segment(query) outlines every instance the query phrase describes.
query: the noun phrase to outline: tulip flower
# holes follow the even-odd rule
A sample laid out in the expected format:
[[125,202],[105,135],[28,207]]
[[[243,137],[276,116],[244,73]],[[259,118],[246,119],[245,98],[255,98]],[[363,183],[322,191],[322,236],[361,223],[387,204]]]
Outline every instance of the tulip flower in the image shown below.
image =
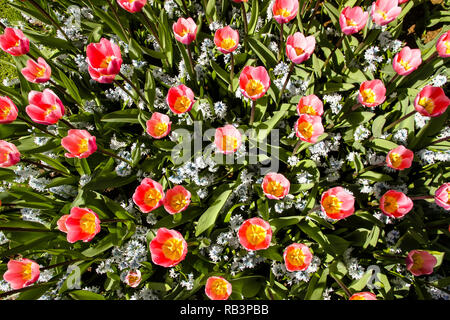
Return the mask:
[[335,187],[328,190],[322,194],[321,199],[321,209],[329,218],[334,219],[343,219],[353,214],[354,212],[354,204],[355,200],[354,196],[347,191],[341,187]]
[[99,43],[90,43],[87,47],[87,56],[88,70],[91,78],[100,83],[109,83],[113,82],[117,74],[119,74],[122,63],[123,62],[120,49],[118,45],[111,42],[108,39],[102,38]]
[[244,96],[254,101],[260,98],[265,95],[270,86],[271,81],[267,71],[264,66],[255,67],[249,66],[245,66],[240,75],[239,80],[240,88]]
[[421,115],[431,117],[437,117],[443,114],[446,110],[450,103],[450,99],[446,96],[443,89],[439,87],[425,86],[419,93],[416,97],[414,103],[415,108]]
[[217,47],[219,51],[225,54],[231,53],[238,47],[239,43],[239,35],[238,31],[233,29],[229,26],[226,26],[226,27],[216,30],[214,38],[214,42]]
[[299,4],[298,0],[275,0],[275,1],[272,8],[273,18],[280,24],[284,24],[290,21],[296,17],[297,15]]
[[91,136],[88,131],[84,130],[72,129],[68,131],[68,135],[61,139],[61,145],[69,152],[64,155],[69,158],[86,158],[97,150],[96,140],[96,136]]
[[324,133],[324,129],[321,121],[321,117],[317,116],[313,116],[306,114],[301,114],[294,127],[297,137],[301,140],[310,143],[316,143],[319,136]]
[[365,26],[367,22],[369,14],[362,9],[362,8],[358,6],[351,8],[353,7],[346,6],[342,11],[339,18],[339,21],[342,32],[346,35],[349,35],[360,32]]
[[44,83],[50,80],[51,74],[51,68],[42,57],[39,57],[36,62],[30,58],[27,62],[27,67],[22,69],[21,72],[25,79],[33,83]]
[[420,49],[411,49],[407,46],[395,55],[393,62],[393,67],[397,74],[405,76],[411,73],[417,69],[422,62],[421,53]]
[[240,245],[241,244],[247,251],[260,250],[266,249],[270,246],[270,242],[272,238],[272,230],[270,224],[264,220],[260,218],[255,217],[247,220],[241,225],[238,232]]
[[3,35],[0,35],[0,48],[4,51],[14,56],[19,56],[29,53],[29,39],[25,37],[25,36],[21,30],[12,28],[5,28]]
[[0,167],[5,168],[16,165],[20,160],[20,153],[15,145],[6,141],[2,140],[0,140]]
[[224,154],[228,154],[236,152],[242,144],[242,138],[241,134],[238,129],[237,129],[232,125],[227,125],[216,129],[214,142],[217,151]]
[[144,6],[146,5],[147,1],[148,0],[117,0],[117,2],[122,8],[131,13],[135,13],[141,11]]
[[175,230],[170,230],[165,228],[161,228],[157,230],[156,237],[152,239],[149,246],[151,255],[152,262],[157,265],[165,267],[172,267],[184,260],[186,255],[188,251],[188,247],[186,242],[183,237],[179,232]]
[[348,299],[351,300],[377,300],[376,297],[376,295],[370,292],[359,292],[354,294]]
[[174,34],[176,40],[186,45],[188,45],[195,40],[197,34],[197,30],[198,28],[194,20],[190,17],[186,19],[181,17],[176,21],[178,22],[173,23],[172,27]]
[[29,259],[21,259],[17,260],[10,260],[7,265],[7,271],[3,274],[3,279],[8,282],[13,290],[21,289],[30,285],[36,282],[40,275],[40,268],[38,264],[34,261]]
[[399,0],[398,3],[398,4],[402,4],[407,2],[410,0]]
[[17,119],[18,113],[18,109],[17,107],[8,96],[0,96],[0,124],[7,124],[12,122]]
[[377,80],[366,81],[361,84],[358,95],[358,101],[362,104],[367,107],[373,107],[377,106],[381,104],[385,101],[386,97],[386,88],[381,80],[375,79]]
[[213,276],[207,279],[205,287],[205,292],[209,299],[214,300],[227,300],[231,294],[232,292],[232,287],[231,283],[226,280],[223,277]]
[[297,106],[297,112],[300,117],[303,114],[307,114],[313,116],[322,116],[323,114],[323,103],[316,95],[312,94],[307,96],[303,96],[300,100]]
[[398,0],[376,0],[372,5],[372,14],[373,22],[381,26],[385,25],[396,19],[401,12],[402,8],[398,6]]
[[40,124],[49,125],[55,124],[64,116],[65,112],[65,108],[58,96],[50,89],[44,89],[43,92],[34,91],[30,91],[28,95],[29,104],[26,108],[26,112],[31,119],[35,122]]
[[315,49],[316,41],[314,36],[305,37],[301,32],[297,32],[292,35],[288,36],[286,44],[286,53],[288,58],[295,64],[299,64],[309,59],[313,53]]
[[99,233],[101,229],[100,225],[101,221],[99,219],[97,214],[92,210],[87,208],[73,207],[70,211],[70,213],[65,222],[65,224],[67,231],[67,241],[70,243],[74,243],[77,241],[89,242]]
[[285,264],[287,270],[291,272],[300,271],[306,270],[309,266],[311,262],[313,256],[310,250],[306,245],[299,243],[293,243],[287,247],[284,251],[283,256]]
[[62,215],[57,222],[58,230],[60,230],[62,232],[67,233],[67,228],[65,224],[67,219],[70,216],[68,215]]
[[130,270],[127,274],[125,278],[125,283],[129,286],[133,288],[137,287],[140,283],[142,279],[141,274],[142,273],[138,270]]
[[398,170],[403,170],[411,167],[413,161],[414,155],[414,153],[410,150],[401,145],[389,151],[386,158],[386,163],[388,167]]
[[276,200],[283,199],[289,192],[290,187],[290,183],[288,179],[286,179],[284,175],[272,172],[267,174],[264,178],[262,183],[262,187],[263,191],[267,198]]
[[173,214],[171,215],[184,211],[188,207],[191,201],[191,193],[186,189],[182,186],[178,185],[173,188],[168,190],[167,191],[163,203],[164,207],[168,213]]
[[147,130],[146,130],[149,135],[156,139],[160,139],[168,135],[171,129],[171,123],[170,118],[166,115],[156,112],[154,113],[153,113],[151,118],[146,122]]
[[436,204],[440,206],[446,210],[450,210],[450,183],[445,183],[442,185],[436,190],[435,195],[435,200]]
[[163,204],[163,200],[165,195],[161,184],[149,178],[144,178],[141,183],[136,189],[132,197],[135,204],[139,207],[142,212],[146,213],[150,212],[159,207]]
[[436,44],[436,49],[440,57],[445,58],[450,57],[450,30],[440,36]]
[[192,107],[195,102],[194,95],[193,91],[188,87],[183,84],[175,87],[171,87],[168,92],[166,99],[166,101],[172,111],[177,114],[180,114],[191,111]]
[[401,218],[411,211],[413,207],[413,201],[403,193],[398,191],[393,190],[389,190],[381,197],[380,202],[380,208],[383,213],[387,216],[394,218]]
[[422,250],[411,250],[408,254],[406,260],[406,267],[414,276],[427,275],[432,274],[434,267],[437,263],[437,259],[433,255],[426,251]]

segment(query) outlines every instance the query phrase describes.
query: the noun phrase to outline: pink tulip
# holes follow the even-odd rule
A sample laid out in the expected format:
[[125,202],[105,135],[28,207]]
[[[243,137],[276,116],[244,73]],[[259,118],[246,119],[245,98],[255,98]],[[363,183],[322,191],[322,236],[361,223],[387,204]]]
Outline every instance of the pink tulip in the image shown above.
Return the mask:
[[216,129],[214,142],[217,151],[224,154],[228,154],[236,152],[242,144],[242,136],[238,129],[237,129],[232,125],[227,125]]
[[170,230],[165,228],[161,228],[157,230],[156,236],[151,241],[149,245],[151,256],[152,262],[157,265],[162,266],[167,268],[175,266],[185,259],[188,251],[188,247],[187,243],[183,237],[181,233],[175,230]]
[[67,228],[65,224],[67,219],[70,216],[68,215],[62,215],[57,222],[58,230],[60,230],[62,232],[67,233]]
[[450,210],[450,183],[445,183],[436,190],[435,195],[435,200],[436,204],[440,206],[446,210]]
[[380,208],[383,213],[387,216],[394,218],[401,218],[411,211],[413,207],[413,201],[403,193],[398,191],[393,190],[389,190],[381,197],[380,202]]
[[87,208],[73,207],[70,211],[70,213],[65,222],[65,224],[67,231],[67,241],[70,243],[74,243],[77,241],[89,242],[100,232],[101,228],[100,224],[101,222],[95,212]]
[[306,270],[309,266],[312,260],[313,256],[308,246],[300,243],[293,243],[286,248],[283,253],[283,257],[285,264],[287,270],[291,272],[301,271]]
[[21,289],[30,285],[36,282],[40,275],[40,268],[38,264],[34,261],[29,259],[21,259],[17,260],[10,260],[7,265],[8,270],[4,274],[2,278],[10,284],[12,289],[15,290]]
[[133,288],[137,287],[140,283],[142,279],[141,274],[142,273],[138,270],[134,271],[135,270],[130,270],[127,274],[125,278],[125,283],[129,286]]
[[239,43],[239,35],[238,31],[233,29],[229,26],[226,26],[226,27],[218,29],[215,33],[214,40],[214,42],[220,52],[227,54],[232,52],[238,47]]
[[35,122],[40,124],[49,125],[55,124],[64,116],[65,112],[64,106],[59,98],[51,89],[46,89],[42,92],[34,91],[30,91],[28,96],[29,104],[26,108],[26,112],[31,119]]
[[244,96],[253,100],[256,100],[260,98],[265,95],[270,86],[271,81],[267,71],[264,66],[254,67],[250,66],[246,66],[242,71],[239,78],[239,82],[241,91]]
[[30,58],[27,62],[27,67],[21,70],[22,75],[29,81],[33,83],[45,83],[50,79],[51,75],[51,68],[42,57],[39,57],[36,62]]
[[396,19],[401,12],[402,8],[398,6],[398,0],[376,0],[372,5],[372,15],[373,21],[377,24],[381,26],[385,25]]
[[272,172],[267,174],[264,178],[262,183],[262,187],[263,191],[267,198],[276,200],[283,199],[289,192],[290,187],[290,183],[288,179],[284,175]]
[[388,167],[398,170],[403,170],[411,167],[414,157],[414,153],[410,150],[401,145],[389,151],[386,158],[386,163]]
[[147,1],[148,0],[117,0],[117,2],[122,8],[131,13],[135,13],[141,11],[144,6],[146,5]]
[[354,196],[347,191],[341,187],[335,187],[328,190],[322,194],[321,199],[321,209],[329,218],[334,219],[343,219],[353,214],[354,212],[354,204],[355,200]]
[[123,61],[122,58],[119,46],[102,37],[99,43],[90,43],[87,47],[87,60],[89,73],[94,80],[100,83],[111,83],[119,72]]
[[386,97],[386,89],[384,85],[381,80],[375,79],[377,80],[366,81],[361,84],[358,95],[358,101],[362,104],[367,107],[373,107],[377,106],[381,104],[385,101]]
[[309,59],[313,53],[315,49],[316,41],[314,36],[305,37],[301,32],[297,32],[292,35],[288,36],[286,44],[286,53],[288,58],[295,64],[299,64]]
[[301,97],[301,98],[297,106],[297,112],[299,116],[302,114],[308,114],[314,116],[322,116],[323,112],[323,103],[316,95],[312,94],[310,95]]
[[273,17],[278,23],[283,24],[288,22],[295,18],[297,15],[299,4],[298,0],[275,0],[272,10],[273,14]]
[[18,29],[9,28],[5,28],[3,35],[0,35],[0,48],[4,51],[14,56],[20,56],[29,53],[29,39],[25,37],[22,31]]
[[167,190],[163,202],[164,207],[167,212],[172,215],[186,210],[189,205],[191,201],[191,193],[187,189],[180,185],[176,185],[171,189]]
[[209,299],[214,300],[227,300],[231,294],[232,292],[232,284],[222,277],[214,276],[208,278],[205,287],[205,292]]
[[408,254],[406,260],[406,267],[414,276],[427,275],[432,274],[434,267],[437,263],[437,258],[432,255],[428,252],[423,250],[411,250]]
[[414,103],[415,108],[421,115],[431,117],[437,117],[443,114],[446,110],[450,103],[450,99],[446,96],[444,90],[439,87],[425,86],[419,93],[416,97]]
[[440,36],[436,44],[436,49],[440,57],[445,58],[450,57],[450,30]]
[[72,129],[68,131],[68,135],[61,139],[61,145],[69,152],[64,154],[68,158],[86,158],[97,150],[96,140],[96,136],[91,136],[88,131],[84,130]]
[[0,140],[0,167],[5,168],[16,165],[20,160],[20,153],[15,145],[6,141],[2,140]]
[[261,250],[267,249],[270,245],[271,240],[273,232],[269,223],[261,218],[256,217],[244,221],[244,223],[240,227],[238,232],[239,240],[240,244],[248,251]]
[[374,294],[370,292],[359,292],[354,294],[348,299],[351,300],[377,300],[375,294]]
[[18,113],[18,109],[17,107],[8,96],[0,96],[0,124],[7,124],[13,122],[17,117]]
[[398,3],[398,4],[402,4],[407,2],[410,0],[399,0]]
[[136,189],[132,197],[133,201],[139,208],[143,213],[148,213],[159,207],[163,204],[163,200],[165,195],[161,184],[149,178],[144,178],[141,183]]
[[189,17],[190,18],[184,19],[186,18],[179,18],[176,23],[173,23],[172,27],[174,34],[176,40],[186,45],[188,45],[195,40],[197,33],[197,26],[193,19]]
[[175,87],[171,87],[168,92],[166,99],[166,101],[172,111],[177,114],[181,114],[187,112],[191,110],[194,103],[195,103],[195,99],[193,91],[188,87],[183,84]]
[[417,69],[422,62],[421,53],[420,49],[411,49],[407,46],[395,55],[393,62],[393,67],[396,72],[400,75],[405,76],[411,73]]
[[339,19],[339,21],[342,32],[346,35],[350,35],[358,32],[364,28],[367,22],[369,13],[364,11],[361,7],[357,6],[353,8],[348,6],[342,10]]
[[146,122],[147,130],[146,130],[149,135],[156,139],[160,139],[168,135],[171,129],[171,123],[170,119],[167,115],[156,112],[154,113],[153,113],[151,118]]
[[306,114],[301,114],[294,126],[294,129],[298,138],[303,141],[310,143],[316,143],[319,136],[324,133],[324,128],[322,124],[322,120],[320,116],[313,116]]

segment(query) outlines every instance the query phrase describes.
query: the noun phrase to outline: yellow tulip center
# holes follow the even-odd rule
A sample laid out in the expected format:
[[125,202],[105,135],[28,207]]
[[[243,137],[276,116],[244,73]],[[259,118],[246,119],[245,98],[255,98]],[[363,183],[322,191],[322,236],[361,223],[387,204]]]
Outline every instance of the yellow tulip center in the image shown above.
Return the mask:
[[449,204],[450,206],[450,188],[448,189],[447,190],[447,196],[448,194],[447,204]]
[[286,10],[288,9],[282,8],[278,8],[275,13],[276,17],[277,16],[289,17],[291,15],[291,11]]
[[155,125],[154,130],[155,135],[160,136],[164,134],[167,130],[168,126],[165,122],[159,122],[159,123]]
[[337,196],[331,195],[325,198],[322,205],[327,213],[334,214],[339,213],[341,208],[342,203]]
[[221,47],[226,50],[228,50],[232,48],[236,45],[236,41],[234,39],[230,38],[225,38],[227,39],[223,39],[221,43]]
[[346,22],[347,26],[357,26],[357,23],[352,19],[348,19],[347,17]]
[[88,143],[88,139],[81,139],[79,143],[79,154],[83,153],[88,151],[89,148]]
[[303,48],[299,47],[296,47],[294,48],[297,56],[299,56],[303,54],[304,52]]
[[419,100],[418,104],[425,108],[425,109],[428,113],[432,114],[435,107],[433,100],[427,97],[423,97]]
[[115,59],[115,56],[107,56],[109,57],[105,57],[105,58],[101,63],[99,67],[102,68],[107,68],[112,60]]
[[313,115],[317,115],[316,110],[311,106],[309,105],[305,105],[300,108],[300,113],[305,114]]
[[394,197],[388,196],[386,196],[384,200],[384,208],[388,213],[392,213],[396,211],[398,209],[398,205],[397,201]]
[[394,167],[396,168],[400,166],[403,159],[401,155],[397,153],[391,153],[389,156],[391,162]]
[[0,118],[2,120],[6,119],[10,113],[11,109],[12,108],[8,105],[5,105],[1,107]]
[[172,208],[176,211],[179,211],[185,207],[187,202],[186,199],[182,193],[177,193],[179,194],[174,195],[170,201],[170,204]]
[[236,137],[224,135],[222,139],[222,149],[225,151],[233,151],[238,148],[237,147],[238,141]]
[[35,75],[36,78],[40,78],[44,76],[46,69],[44,68],[37,68],[37,71]]
[[415,255],[414,253],[412,257],[413,261],[413,265],[412,269],[414,270],[418,270],[422,268],[423,267],[424,261],[421,255],[417,253]]
[[405,61],[402,59],[401,58],[399,63],[406,71],[412,68],[410,64],[406,61]]
[[266,236],[266,230],[262,227],[258,225],[252,224],[247,228],[246,233],[246,237],[249,243],[253,245],[257,245],[264,241]]
[[444,44],[446,47],[446,54],[450,54],[450,41],[446,40],[445,42],[444,40]]
[[252,80],[249,80],[245,88],[245,90],[249,96],[253,96],[261,94],[264,90],[264,86],[261,82],[260,80],[250,79]]
[[302,136],[307,139],[310,139],[312,136],[314,129],[311,123],[307,122],[308,121],[304,121],[299,124],[297,129]]
[[96,221],[95,215],[91,213],[85,213],[80,220],[80,227],[83,232],[90,234],[94,233],[96,228],[95,219]]
[[361,92],[362,99],[363,98],[364,103],[374,103],[375,101],[376,96],[374,91],[371,89],[366,89]]
[[365,296],[360,295],[356,295],[354,296],[353,296],[351,300],[367,300],[363,297]]
[[129,275],[128,280],[129,284],[132,285],[139,281],[139,276],[135,274],[131,274],[133,275]]
[[155,188],[154,188],[147,190],[144,196],[144,203],[149,206],[154,207],[158,204],[162,197],[162,194]]
[[377,13],[382,16],[384,20],[387,20],[388,19],[387,15],[387,12],[381,10],[377,10]]
[[290,264],[291,264],[294,266],[300,266],[304,264],[305,256],[303,252],[300,248],[296,248],[294,249],[289,251],[286,257]]
[[164,255],[167,259],[174,260],[179,260],[181,257],[183,253],[183,243],[181,239],[173,238],[166,240],[162,246],[162,251]]
[[22,278],[25,280],[31,280],[32,276],[32,264],[31,262],[24,265],[22,271]]
[[191,104],[191,100],[186,96],[181,96],[177,98],[174,105],[174,109],[178,112],[184,112],[189,108]]
[[283,195],[284,189],[280,182],[276,181],[269,181],[266,188],[268,193],[276,197],[280,197]]
[[53,111],[57,109],[57,106],[55,105],[51,105],[53,106],[48,107],[45,112],[45,114],[44,112],[45,116],[47,116],[53,112]]
[[219,296],[223,296],[227,294],[227,282],[221,279],[217,279],[212,283],[211,287],[211,291],[216,295]]

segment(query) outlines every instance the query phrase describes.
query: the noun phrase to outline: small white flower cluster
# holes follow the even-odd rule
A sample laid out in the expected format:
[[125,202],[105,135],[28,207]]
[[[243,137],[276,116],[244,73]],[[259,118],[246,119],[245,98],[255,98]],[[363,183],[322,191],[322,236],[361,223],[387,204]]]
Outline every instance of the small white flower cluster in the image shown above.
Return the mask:
[[363,125],[360,125],[355,129],[354,136],[355,141],[362,141],[366,139],[371,136],[371,131],[368,129]]
[[394,142],[397,142],[395,143],[406,145],[408,137],[408,133],[407,129],[403,128],[403,129],[398,130],[394,133],[393,138]]
[[425,149],[421,149],[417,154],[419,158],[421,163],[424,165],[432,164],[438,162],[446,162],[450,161],[450,150],[447,150],[443,152],[434,152],[430,150]]
[[188,280],[182,280],[180,283],[180,285],[190,291],[191,290],[193,289],[194,285],[194,275],[191,273],[189,273],[188,276]]
[[334,289],[330,287],[331,288],[326,288],[323,293],[323,300],[331,300],[331,294],[334,290]]
[[[434,300],[450,300],[450,294],[444,291],[432,286],[426,286],[426,289],[430,295],[431,295]],[[428,277],[427,280],[428,283],[443,279],[443,276],[436,274],[433,275]],[[450,286],[443,288],[450,292]]]
[[21,210],[22,218],[24,221],[28,221],[40,223],[45,225],[46,223],[41,219],[40,214],[40,210],[38,209],[26,208],[22,208]]
[[[8,237],[7,239],[3,232],[0,231],[0,245],[1,245],[5,244],[9,242],[9,241]],[[0,289],[0,291],[4,291],[2,290]]]
[[382,31],[378,37],[378,40],[383,51],[388,51],[389,49],[392,53],[396,53],[401,50],[400,49],[402,45],[402,42],[396,39],[392,40],[392,34],[388,31]]
[[447,82],[447,77],[444,75],[440,74],[433,77],[430,82],[430,85],[436,87],[440,87],[444,86]]
[[259,257],[255,251],[249,251],[243,255],[239,252],[238,254],[234,255],[232,261],[230,265],[231,270],[230,271],[231,276],[235,276],[238,272],[242,272],[246,269],[253,269],[259,264],[265,261],[267,259],[264,257]]
[[366,65],[364,69],[366,71],[371,71],[373,72],[377,70],[377,64],[382,62],[383,61],[383,57],[378,55],[378,53],[380,50],[378,46],[371,46],[366,50],[364,54],[364,58],[366,63]]
[[359,260],[351,256],[351,252],[352,252],[354,248],[353,247],[349,247],[344,253],[343,255],[344,261],[347,266],[348,271],[349,275],[352,279],[361,279],[365,272],[365,270],[363,267],[359,265],[358,261]]
[[291,272],[287,270],[284,263],[274,261],[272,264],[271,269],[272,272],[277,279],[281,279],[286,278],[288,286],[302,282],[309,282],[310,279],[313,273],[317,271],[319,266],[321,262],[320,258],[314,255],[310,264],[307,269],[303,271],[299,271]]
[[172,175],[168,178],[172,183],[177,184],[181,184],[185,180],[190,180],[194,182],[198,186],[204,187],[208,186],[212,183],[214,179],[213,175],[209,175],[201,174],[201,170],[208,168],[210,172],[215,172],[216,168],[215,169],[216,164],[211,157],[202,158],[204,157],[196,157],[193,162],[187,162],[183,165],[175,169],[174,175]]
[[392,230],[386,234],[386,242],[389,244],[394,245],[396,243],[400,236],[400,232],[394,229],[395,230]]
[[423,116],[418,112],[416,112],[414,116],[415,123],[415,127],[418,129],[422,128],[423,127],[427,124],[431,117]]
[[159,300],[159,298],[155,291],[151,289],[144,287],[139,291],[135,293],[131,296],[130,300]]
[[324,166],[324,162],[321,159],[321,157],[327,158],[329,153],[332,151],[338,151],[340,146],[341,134],[339,133],[334,134],[330,133],[327,139],[316,143],[308,148],[311,154],[311,160],[315,161],[318,166]]
[[[114,101],[121,101],[125,102],[127,106],[131,106],[133,103],[133,98],[125,91],[121,88],[120,87],[116,87],[113,89],[111,88],[105,91],[105,95],[107,99]],[[125,82],[124,87],[129,93],[132,90],[132,86]]]
[[215,102],[213,106],[216,117],[220,119],[224,119],[226,115],[228,107],[227,106],[224,102],[220,101],[216,102]]
[[219,234],[216,240],[216,244],[213,244],[207,248],[206,247],[206,252],[210,258],[214,262],[218,262],[223,259],[228,260],[228,256],[221,256],[224,250],[227,245],[234,249],[238,249],[240,245],[238,238],[238,231],[240,227],[244,220],[241,215],[237,214],[230,217],[230,223],[229,230],[225,232]]
[[[131,175],[132,169],[132,168],[127,162],[123,161],[119,161],[119,164],[116,166],[115,171],[117,175],[122,177]],[[119,156],[129,161],[132,161],[131,153],[129,151],[123,150],[118,152],[118,156]]]
[[361,188],[360,187],[360,192],[363,193],[369,194],[373,192],[374,190],[374,188],[370,185],[370,181],[366,179],[358,179],[358,181],[357,181]]
[[49,191],[63,198],[67,199],[76,197],[78,195],[78,191],[74,186],[70,185],[60,185],[62,186],[57,186],[49,188]]
[[324,95],[323,98],[324,101],[330,104],[330,107],[333,114],[338,114],[341,110],[343,106],[340,103],[341,99],[342,101],[342,96],[339,94],[335,93],[331,95]]

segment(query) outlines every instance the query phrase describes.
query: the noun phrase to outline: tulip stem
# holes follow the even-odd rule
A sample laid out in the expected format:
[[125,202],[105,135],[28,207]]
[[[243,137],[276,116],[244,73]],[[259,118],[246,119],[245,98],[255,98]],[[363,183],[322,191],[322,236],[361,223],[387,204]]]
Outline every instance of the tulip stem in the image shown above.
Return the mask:
[[316,1],[316,3],[315,7],[308,24],[305,34],[307,34],[310,28],[312,20],[313,20],[316,13],[318,9],[320,2],[321,1]]
[[125,159],[124,158],[117,155],[102,148],[98,147],[98,151],[104,154],[105,155],[113,157],[121,161],[125,162],[131,166],[132,168],[133,166],[133,165],[129,160]]
[[397,120],[392,123],[383,129],[383,132],[387,131],[392,128],[396,126],[399,123],[413,115],[418,111],[414,110]]
[[159,46],[161,47],[161,43],[159,37],[154,28],[153,24],[144,12],[145,11],[142,11],[142,15],[144,18],[150,31],[156,40]]
[[70,128],[72,129],[76,129],[76,127],[74,126],[68,121],[62,118],[61,117],[60,121]]
[[[189,15],[189,13],[185,0],[182,0],[182,4],[186,15]],[[206,11],[206,6],[205,9]]]
[[192,53],[190,48],[190,44],[188,44],[186,45],[189,61],[193,76],[194,74],[195,76],[194,62],[193,64]]
[[121,21],[120,20],[118,13],[111,0],[107,0],[109,5],[109,6],[113,12],[114,15],[125,37],[127,41],[128,42],[129,42],[129,38],[123,26]]
[[280,25],[280,39],[279,46],[278,59],[277,59],[279,62],[282,56],[285,57],[282,55],[283,41],[283,32],[284,26],[283,28],[284,24],[282,22]]
[[55,138],[59,138],[59,137],[51,133],[46,129],[41,128],[37,126],[32,122],[23,117],[19,116],[16,118],[18,119],[25,122],[31,126],[36,128],[41,131]]
[[428,146],[435,145],[433,144],[438,144],[438,143],[450,140],[450,136],[446,137],[445,137],[431,142]]
[[345,36],[345,34],[341,36],[336,44],[334,48],[328,57],[323,66],[323,68],[325,68],[334,54],[338,47],[340,47],[341,44]]
[[431,61],[432,60],[436,58],[437,56],[438,58],[438,53],[437,51],[435,52],[422,64],[425,65]]
[[251,114],[250,119],[250,126],[252,126],[254,121],[255,114],[256,104],[256,100],[252,100]]
[[230,57],[231,68],[230,73],[230,85],[232,89],[233,87],[234,71],[234,63],[235,65],[234,59],[234,55],[232,51],[230,54]]
[[295,156],[297,153],[302,143],[302,140],[299,140],[296,144],[293,151],[292,156]]
[[306,10],[307,4],[309,7],[310,1],[311,0],[305,0],[303,4],[303,6],[301,10],[301,16],[302,18]]
[[410,197],[411,200],[419,200],[432,199],[435,197],[433,196],[430,195],[426,196],[422,196]]
[[285,81],[281,90],[280,89],[279,97],[277,103],[278,104],[279,104],[282,98],[283,93],[286,87],[293,72],[295,67],[295,65],[292,61]]
[[352,295],[350,291],[344,284],[344,283],[339,280],[333,273],[330,273],[330,275],[343,290],[349,299]]
[[[143,101],[145,103],[150,106],[147,101],[145,97],[132,81],[121,72],[119,72],[120,77],[122,77],[133,89]],[[153,107],[149,108],[153,111]]]
[[36,162],[32,160],[24,158],[22,158],[21,161],[27,163],[40,167],[40,168],[49,170],[54,171],[66,176],[71,176],[65,172],[61,171],[50,166],[48,166],[38,162]]
[[361,106],[361,103],[358,102],[358,103],[354,105],[351,109],[351,111],[355,111],[357,109]]
[[245,35],[244,36],[244,43],[245,51],[249,50],[248,49],[247,41],[248,31],[248,27],[247,16],[245,7],[244,2],[241,2],[241,9],[243,18],[244,30]]
[[386,88],[390,88],[391,86],[391,84],[393,84],[395,80],[399,77],[399,75],[397,72],[391,79],[386,86]]

